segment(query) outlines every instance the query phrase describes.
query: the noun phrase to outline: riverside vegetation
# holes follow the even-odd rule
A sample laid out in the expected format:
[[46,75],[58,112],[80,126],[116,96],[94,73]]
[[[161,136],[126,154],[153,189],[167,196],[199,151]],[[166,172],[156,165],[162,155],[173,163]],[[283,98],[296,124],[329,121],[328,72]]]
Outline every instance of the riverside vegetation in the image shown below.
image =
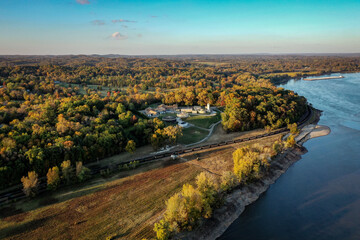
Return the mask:
[[[291,148],[296,144],[292,132],[285,142],[277,141],[273,143],[272,148],[266,147],[262,147],[258,144],[239,148],[233,152],[233,172],[229,171],[222,174],[220,179],[216,179],[213,175],[203,172],[196,177],[196,185],[184,184],[180,193],[175,193],[171,198],[166,201],[166,208],[163,219],[153,225],[156,233],[156,239],[161,240],[169,239],[173,234],[182,231],[191,231],[194,227],[198,226],[203,218],[211,218],[213,210],[221,206],[223,198],[236,187],[245,185],[260,179],[269,167],[269,161],[284,149]],[[294,133],[298,132],[296,123],[288,126]]]
[[[176,193],[181,192],[183,184],[190,184],[196,188],[196,176],[205,171],[214,176],[218,184],[221,185],[220,179],[223,174],[233,176],[234,162],[231,155],[237,147],[245,147],[249,143],[240,143],[233,146],[222,147],[214,151],[203,150],[197,153],[190,153],[183,156],[181,161],[168,160],[155,163],[157,169],[150,170],[144,165],[127,173],[127,177],[119,178],[115,176],[101,180],[94,185],[99,179],[91,181],[89,185],[84,184],[63,188],[58,191],[40,195],[30,201],[17,202],[6,208],[2,209],[0,223],[0,237],[7,239],[42,239],[46,238],[57,239],[77,239],[81,238],[88,239],[103,239],[107,237],[115,239],[151,239],[156,236],[153,230],[154,224],[163,213],[166,200]],[[255,141],[263,148],[271,149],[274,142],[279,141],[281,136],[277,135]],[[45,203],[51,200],[51,206]],[[249,132],[244,137],[251,136]],[[56,229],[49,227],[56,225]]]

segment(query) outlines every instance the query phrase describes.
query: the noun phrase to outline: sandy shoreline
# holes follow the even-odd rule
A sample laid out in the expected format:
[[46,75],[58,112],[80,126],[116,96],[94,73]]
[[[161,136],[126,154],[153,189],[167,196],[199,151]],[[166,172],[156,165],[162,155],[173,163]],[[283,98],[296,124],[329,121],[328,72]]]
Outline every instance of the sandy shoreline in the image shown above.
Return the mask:
[[324,80],[339,79],[345,78],[342,76],[331,76],[329,77],[325,77],[309,78],[305,78],[302,80],[307,81],[311,81]]
[[322,125],[317,125],[310,133],[309,135],[310,139],[319,137],[329,135],[331,131],[329,127]]
[[216,239],[222,235],[226,230],[242,213],[245,209],[246,206],[254,202],[271,186],[292,164],[301,159],[301,155],[305,154],[307,151],[302,145],[309,139],[328,135],[331,131],[329,127],[320,125],[310,124],[301,129],[300,134],[296,137],[297,145],[292,149],[279,154],[276,159],[272,162],[269,170],[266,176],[257,182],[237,189],[226,197],[224,205],[220,208],[214,211],[213,217],[204,221],[202,225],[194,231],[190,232],[181,233],[175,236],[174,239],[207,239]]

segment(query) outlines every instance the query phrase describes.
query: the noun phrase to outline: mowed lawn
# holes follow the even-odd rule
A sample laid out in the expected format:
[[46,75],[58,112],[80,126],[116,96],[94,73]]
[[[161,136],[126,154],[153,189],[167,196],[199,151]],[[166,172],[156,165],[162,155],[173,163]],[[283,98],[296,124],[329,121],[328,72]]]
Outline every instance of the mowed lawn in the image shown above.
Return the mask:
[[209,131],[195,127],[189,127],[187,128],[183,128],[182,131],[183,135],[178,139],[178,143],[183,144],[189,144],[197,142],[205,138],[209,133]]
[[220,113],[218,113],[214,116],[200,116],[202,115],[193,116],[189,117],[184,120],[185,121],[199,127],[206,128],[210,128],[211,125],[221,120],[221,118]]

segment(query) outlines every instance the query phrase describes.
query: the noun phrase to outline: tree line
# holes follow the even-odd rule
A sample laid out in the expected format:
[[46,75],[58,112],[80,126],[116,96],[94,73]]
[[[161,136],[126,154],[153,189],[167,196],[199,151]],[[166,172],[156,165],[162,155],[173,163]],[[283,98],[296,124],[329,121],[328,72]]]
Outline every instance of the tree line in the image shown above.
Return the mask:
[[[287,71],[359,71],[359,57],[261,56],[257,57],[243,56],[193,56],[158,58],[150,58],[125,57],[117,58],[102,56],[57,56],[53,57],[39,56],[0,56],[0,188],[20,182],[21,177],[34,170],[39,176],[45,176],[49,168],[58,167],[64,161],[70,160],[73,165],[77,162],[88,163],[126,151],[132,152],[138,147],[149,144],[158,149],[165,145],[174,144],[182,131],[174,126],[166,126],[160,119],[149,119],[138,112],[154,103],[177,104],[181,106],[204,105],[209,103],[223,109],[222,124],[226,131],[243,131],[258,128],[277,128],[296,122],[304,112],[306,107],[306,99],[290,91],[275,87],[266,76],[267,73],[283,73]],[[207,64],[206,62],[220,62],[225,64],[215,65]],[[105,95],[102,89],[107,89]]]

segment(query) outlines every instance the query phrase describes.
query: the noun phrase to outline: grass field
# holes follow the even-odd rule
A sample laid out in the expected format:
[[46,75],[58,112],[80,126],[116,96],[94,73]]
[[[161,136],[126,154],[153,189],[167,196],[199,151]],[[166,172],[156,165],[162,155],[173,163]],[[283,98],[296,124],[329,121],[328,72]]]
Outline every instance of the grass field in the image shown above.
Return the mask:
[[159,116],[160,120],[161,119],[167,116],[177,117],[176,116],[178,115],[175,113],[165,113],[160,115]]
[[209,133],[209,131],[197,128],[198,127],[189,127],[187,128],[183,128],[182,130],[183,134],[184,135],[179,138],[178,143],[183,144],[189,144],[197,142],[201,140],[206,137]]
[[215,116],[200,116],[202,115],[193,116],[186,118],[185,121],[199,127],[206,128],[208,128],[213,124],[221,120],[220,112],[219,114],[218,112]]
[[[17,209],[13,209],[11,214],[7,214],[4,209],[0,209],[0,239],[11,239],[105,239],[111,235],[115,239],[138,239],[154,237],[153,224],[158,221],[165,208],[165,202],[170,196],[179,191],[184,183],[193,183],[196,176],[203,171],[209,172],[218,178],[225,171],[232,170],[232,152],[238,147],[245,145],[245,143],[234,145],[182,155],[182,159],[177,162],[171,161],[166,162],[157,169],[105,183],[81,188],[64,191],[57,197],[47,199],[49,205],[29,211],[26,210],[38,199],[29,200],[17,205]],[[258,141],[252,141],[251,144],[257,142],[264,145],[269,145],[280,136],[272,136]],[[74,190],[77,197],[65,200],[67,195],[74,194]]]
[[200,172],[200,168],[192,167],[188,164],[178,164],[162,169],[150,171],[139,175],[118,180],[108,185],[105,189],[88,195],[34,210],[1,219],[0,238],[23,239],[104,239],[109,236],[116,236],[123,239],[140,239],[144,237],[153,237],[153,224],[163,209],[165,200],[180,189],[181,185],[192,180]]

